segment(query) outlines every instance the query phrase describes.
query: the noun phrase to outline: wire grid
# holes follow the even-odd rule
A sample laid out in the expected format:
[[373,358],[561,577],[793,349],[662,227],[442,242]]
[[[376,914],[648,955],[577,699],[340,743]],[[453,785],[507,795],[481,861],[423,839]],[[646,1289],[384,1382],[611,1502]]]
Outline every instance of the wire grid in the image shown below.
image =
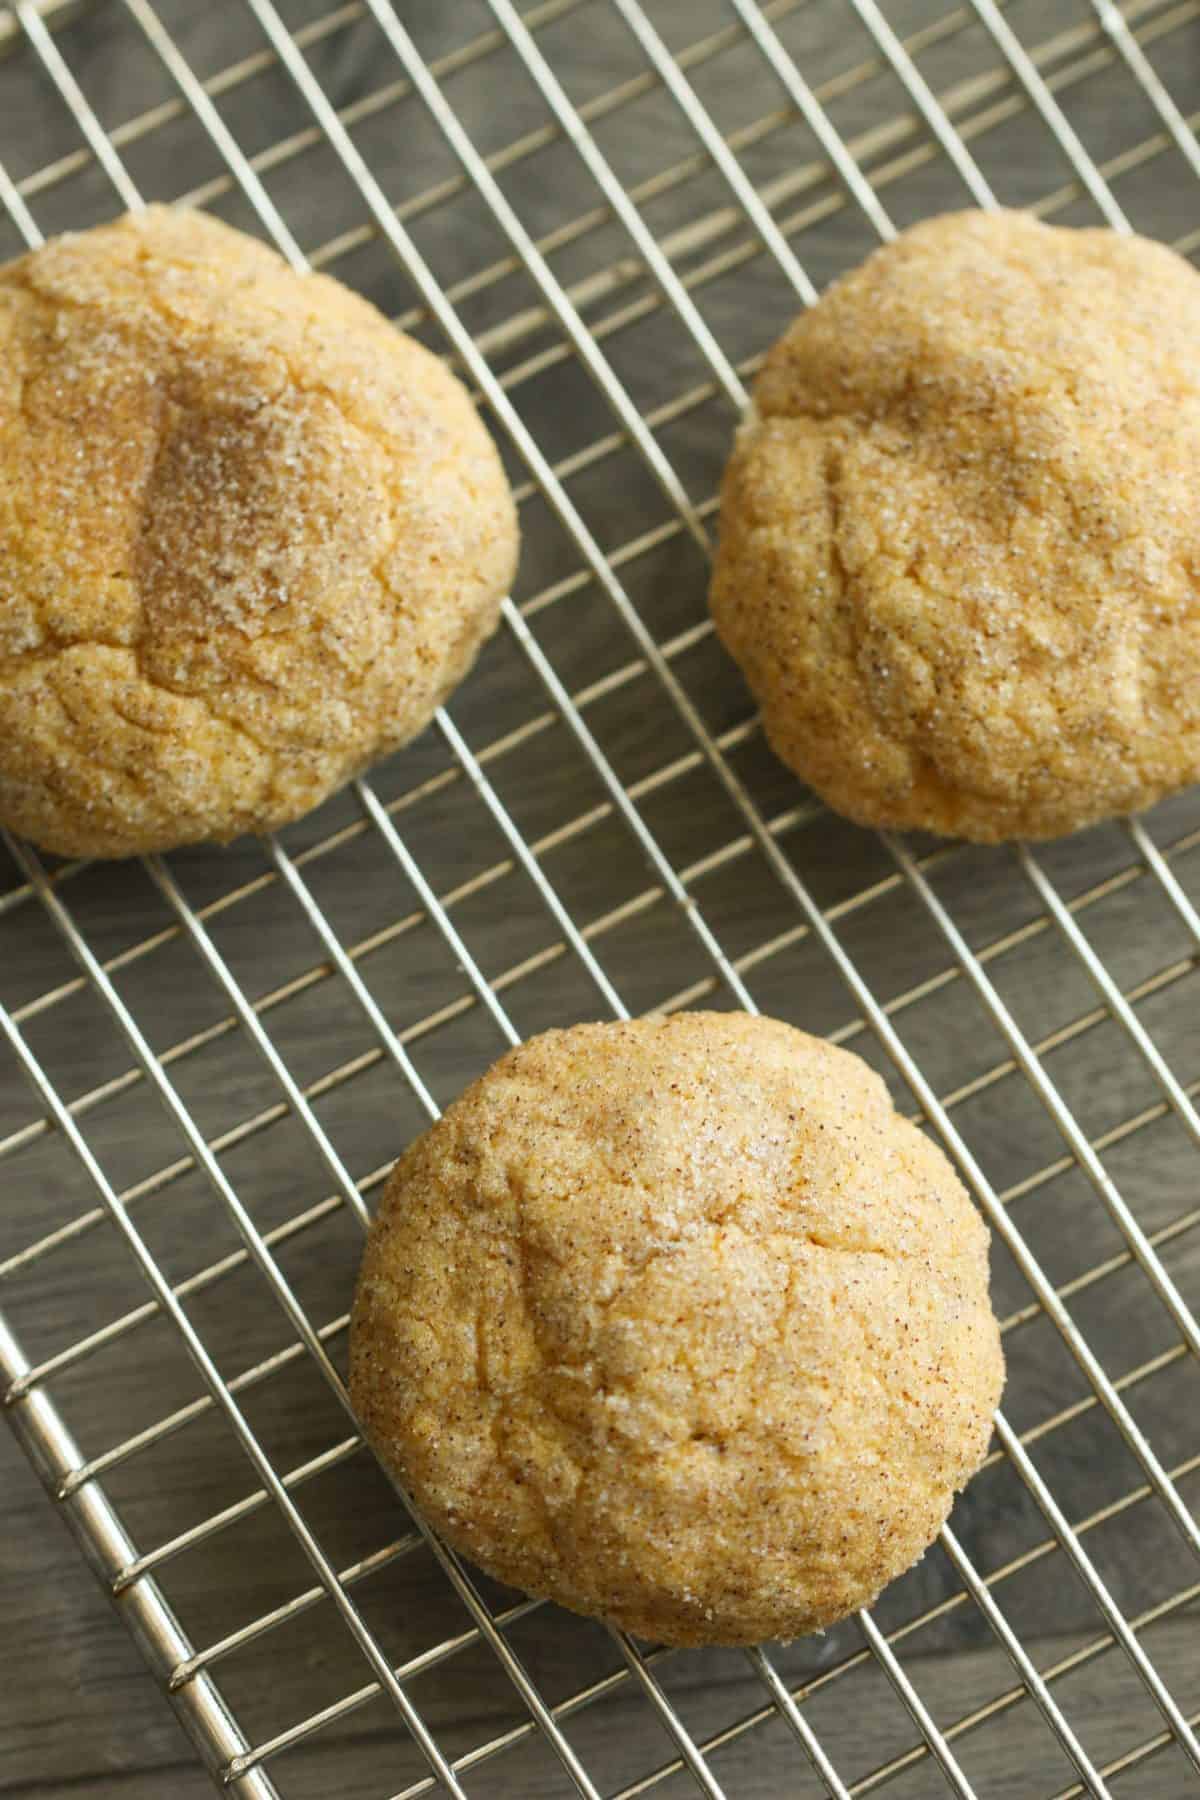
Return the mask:
[[[715,482],[758,357],[799,303],[911,218],[955,204],[1024,203],[1048,219],[1143,229],[1192,254],[1199,152],[1185,100],[1200,4],[888,6],[870,0],[546,1],[532,8],[236,3],[195,11],[168,3],[46,4],[0,9],[0,190],[10,251],[154,198],[205,205],[272,241],[295,266],[332,269],[450,357],[475,389],[510,462],[526,533],[520,590],[479,670],[423,740],[278,840],[121,866],[53,865],[15,841],[0,907],[0,1021],[20,1083],[2,1090],[6,1321],[0,1329],[9,1418],[220,1783],[238,1795],[483,1793],[894,1792],[1035,1793],[1195,1792],[1200,1669],[1171,1650],[1198,1597],[1195,1199],[1199,806],[1195,794],[1038,854],[869,837],[830,817],[768,757],[744,693],[715,648],[702,601]],[[564,1019],[699,1004],[762,1007],[859,1049],[950,1153],[992,1224],[1010,1379],[993,1453],[927,1563],[826,1639],[744,1655],[677,1657],[493,1587],[403,1513],[358,1439],[341,1380],[347,1298],[368,1203],[398,1146],[509,1041]]]

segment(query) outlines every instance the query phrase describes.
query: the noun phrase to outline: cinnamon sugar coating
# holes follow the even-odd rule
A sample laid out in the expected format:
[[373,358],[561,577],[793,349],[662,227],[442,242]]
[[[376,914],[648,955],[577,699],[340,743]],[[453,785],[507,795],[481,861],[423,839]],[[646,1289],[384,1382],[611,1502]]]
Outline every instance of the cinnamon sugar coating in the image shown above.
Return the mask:
[[670,1644],[745,1643],[812,1631],[865,1604],[923,1553],[986,1451],[1004,1370],[988,1289],[988,1232],[941,1152],[893,1109],[884,1084],[860,1059],[775,1021],[738,1014],[687,1014],[551,1031],[508,1053],[400,1157],[370,1233],[351,1319],[350,1379],[353,1402],[378,1451],[449,1541],[507,1583]]
[[1054,836],[1145,805],[1200,778],[1200,276],[1165,246],[1103,230],[1052,229],[1019,212],[965,213],[928,220],[878,251],[797,320],[768,356],[723,484],[720,552],[710,599],[717,629],[755,691],[774,750],[839,811],[864,824],[917,828],[984,841]]
[[296,274],[269,248],[201,214],[157,208],[52,242],[0,270],[0,820],[63,855],[119,856],[274,828],[303,814],[372,760],[411,739],[464,674],[494,623],[516,564],[514,507],[498,456],[464,389],[433,355],[392,328],[371,305],[326,277]]

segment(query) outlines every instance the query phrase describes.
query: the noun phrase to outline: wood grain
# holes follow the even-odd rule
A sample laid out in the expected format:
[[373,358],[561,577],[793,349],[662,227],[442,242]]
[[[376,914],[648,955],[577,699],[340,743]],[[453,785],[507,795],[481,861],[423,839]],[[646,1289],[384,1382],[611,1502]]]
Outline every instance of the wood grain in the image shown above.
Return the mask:
[[[618,564],[632,606],[672,655],[672,668],[803,880],[878,996],[1026,1239],[1099,1355],[1189,1506],[1200,1492],[1197,1372],[1108,1213],[878,840],[816,810],[766,751],[737,678],[704,629],[706,564],[635,453],[616,444],[568,475],[570,497],[604,551],[652,535]],[[205,1648],[311,1589],[312,1574],[214,1410],[108,1224],[89,1221],[93,1192],[10,1062],[0,1062],[0,1261],[81,1219],[86,1227],[8,1272],[0,1302],[29,1359],[62,1358],[45,1384],[88,1457],[127,1444],[103,1483],[196,1648]],[[226,1377],[284,1359],[240,1397],[278,1471],[299,1471],[350,1429],[146,1082],[120,1030],[36,902],[3,903],[21,877],[0,866],[0,1000],[21,1013],[28,1039],[119,1189]],[[519,588],[541,645],[707,920],[764,1009],[851,1042],[906,1092],[665,694],[549,508],[527,498]],[[218,987],[143,870],[116,864],[65,878],[59,892],[209,1139],[292,1287],[339,1365],[361,1232]],[[187,1800],[211,1790],[171,1713],[13,1443],[0,1441],[0,1795]],[[929,869],[936,890],[1076,1115],[1188,1303],[1200,1302],[1195,1145],[1008,852],[955,848]],[[451,710],[629,1007],[726,1003],[706,952],[644,858],[512,637],[500,636]],[[1194,1561],[1139,1469],[1006,1251],[996,1247],[993,1286],[1009,1331],[1006,1410],[1031,1452],[1120,1606],[1164,1610],[1144,1641],[1183,1708],[1200,1709]],[[423,1117],[258,844],[174,856],[170,868],[193,908],[241,895],[207,915],[213,939],[356,1179],[379,1174]],[[435,730],[378,771],[375,786],[520,1032],[604,1012],[594,986]],[[440,1104],[497,1054],[503,1040],[382,839],[343,795],[285,837],[315,895]],[[655,426],[694,501],[714,493],[734,420],[706,365],[635,262],[570,147],[552,138],[502,176],[530,231],[591,219],[552,256],[643,416],[694,389],[694,403]],[[796,304],[667,96],[651,85],[594,122],[599,144],[626,182],[679,166],[644,208],[730,356],[754,357],[779,333]],[[1043,865],[1182,1082],[1200,1078],[1197,942],[1115,824],[1043,852]],[[902,223],[965,199],[843,0],[812,0],[781,15],[779,33]],[[690,74],[773,203],[818,286],[872,246],[756,52],[732,38]],[[1101,1637],[1104,1625],[1013,1469],[998,1462],[973,1483],[953,1519],[965,1546],[1042,1667]],[[1017,107],[983,28],[926,0],[893,0],[886,13],[899,33],[921,32],[920,69],[951,106],[1002,201],[1028,205],[1064,187],[1070,173],[1046,128]],[[567,459],[613,431],[613,415],[517,272],[460,300],[546,453]],[[939,1550],[885,1595],[876,1616],[899,1640],[906,1667],[943,1728],[1008,1690],[1013,1674]],[[366,1666],[322,1601],[215,1665],[221,1689],[253,1744],[360,1689]],[[805,1709],[848,1782],[913,1748],[914,1728],[849,1624],[776,1654],[785,1679],[818,1684]],[[1097,38],[1088,8],[1015,0],[1008,13],[1098,158],[1144,143],[1156,121]],[[423,1766],[390,1706],[375,1698],[270,1761],[286,1800],[377,1800],[420,1778]],[[116,1],[72,9],[57,41],[108,126],[172,98],[170,83]],[[470,1624],[429,1553],[418,1549],[351,1590],[395,1663],[421,1655]],[[396,1499],[361,1450],[292,1491],[339,1568],[379,1551],[406,1531]],[[451,1756],[526,1718],[489,1651],[472,1644],[413,1679],[410,1695]],[[1026,1799],[1066,1787],[1070,1769],[1027,1700],[956,1740],[978,1794]],[[1090,1753],[1103,1762],[1156,1735],[1159,1717],[1119,1653],[1091,1656],[1054,1687]],[[0,155],[16,180],[78,149],[77,131],[29,52],[15,43],[0,65]],[[626,1682],[565,1727],[602,1791],[615,1792],[671,1760],[672,1744]],[[397,202],[457,177],[452,156],[414,97],[395,94],[356,122],[359,147]],[[539,42],[580,104],[645,72],[615,8],[591,1],[540,25]],[[445,90],[486,152],[546,126],[546,108],[508,53],[447,72]],[[311,145],[267,170],[270,193],[310,253],[367,216],[331,154]],[[552,1701],[619,1666],[599,1628],[541,1607],[510,1627],[511,1644]],[[764,1705],[744,1658],[719,1653],[665,1658],[660,1677],[697,1737],[718,1733]],[[507,254],[481,203],[451,188],[448,203],[409,216],[415,242],[447,288]],[[819,1789],[778,1719],[733,1737],[712,1759],[728,1794],[769,1799]],[[147,198],[172,199],[222,172],[198,125],[171,117],[123,153]],[[307,47],[312,67],[341,106],[380,92],[397,74],[368,20],[351,18]],[[263,47],[248,10],[161,0],[157,11],[202,76]],[[1133,161],[1118,190],[1137,227],[1169,240],[1194,226],[1196,187],[1180,160]],[[269,67],[221,97],[223,116],[251,154],[309,125],[287,78]],[[471,1795],[564,1796],[567,1778],[533,1737],[467,1774]],[[45,232],[110,217],[116,203],[101,169],[87,161],[29,196]],[[1183,107],[1193,104],[1200,32],[1190,16],[1149,3],[1147,52]],[[1162,806],[1147,824],[1193,903],[1200,902],[1200,796]],[[415,298],[387,247],[368,232],[330,266],[396,315]],[[422,0],[397,8],[429,58],[489,28],[486,8]],[[655,0],[646,8],[674,50],[731,24],[722,0]],[[1175,1750],[1120,1776],[1113,1791],[1182,1800],[1198,1782]],[[925,1758],[886,1785],[913,1798],[941,1790]],[[175,1537],[237,1505],[237,1520],[167,1554]],[[239,197],[213,190],[208,203],[234,223],[253,224]],[[323,16],[322,0],[282,6],[292,28]],[[1087,204],[1064,189],[1062,222],[1094,223]],[[154,1427],[195,1401],[196,1412],[168,1436]],[[72,1347],[122,1320],[85,1358]],[[651,1791],[692,1792],[679,1773]]]

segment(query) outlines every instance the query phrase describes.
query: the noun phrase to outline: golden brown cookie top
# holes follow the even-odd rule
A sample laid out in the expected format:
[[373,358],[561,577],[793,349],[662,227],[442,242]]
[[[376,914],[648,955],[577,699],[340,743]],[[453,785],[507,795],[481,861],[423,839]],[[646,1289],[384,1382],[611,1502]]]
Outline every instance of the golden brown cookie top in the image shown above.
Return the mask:
[[981,839],[1054,835],[1151,801],[1200,776],[1200,523],[1191,497],[1200,471],[1200,277],[1168,248],[1110,232],[1052,229],[1021,213],[963,213],[929,220],[877,252],[797,320],[768,356],[726,478],[713,609],[718,628],[758,695],[774,748],[838,809],[865,823],[920,827]]
[[368,303],[325,277],[297,274],[267,247],[201,214],[157,208],[49,244],[0,270],[0,697],[0,818],[56,850],[110,855],[269,826],[298,815],[370,759],[419,731],[491,627],[515,560],[516,520],[498,457],[464,390],[435,357],[391,327]]
[[866,1602],[924,1550],[986,1448],[1003,1365],[987,1294],[987,1231],[942,1155],[893,1109],[882,1081],[857,1058],[773,1021],[736,1014],[690,1014],[549,1032],[500,1059],[398,1162],[364,1256],[351,1331],[351,1396],[378,1450],[449,1539],[503,1580],[669,1642],[746,1642],[811,1630]]

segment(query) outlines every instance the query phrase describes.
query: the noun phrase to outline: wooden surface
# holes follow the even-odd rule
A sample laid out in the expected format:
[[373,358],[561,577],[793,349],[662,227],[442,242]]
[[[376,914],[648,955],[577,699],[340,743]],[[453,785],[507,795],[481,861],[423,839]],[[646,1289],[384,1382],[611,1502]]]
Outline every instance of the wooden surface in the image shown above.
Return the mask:
[[[1080,1283],[1071,1310],[1167,1468],[1200,1455],[1200,1387],[1171,1323],[980,1002],[957,977],[942,933],[874,838],[817,812],[762,746],[745,692],[704,630],[705,560],[632,450],[619,448],[570,476],[570,495],[604,551],[659,533],[618,565],[634,607],[672,654],[672,667],[732,764],[895,1023],[1052,1280]],[[348,1427],[261,1278],[246,1266],[232,1222],[148,1091],[117,1025],[37,903],[0,904],[0,995],[66,1099],[123,1078],[79,1114],[91,1145],[174,1282],[235,1260],[188,1291],[189,1312],[227,1378],[283,1352],[283,1365],[241,1398],[277,1470],[291,1472],[344,1439]],[[701,909],[762,1007],[817,1031],[843,1033],[909,1097],[716,781],[604,595],[542,501],[526,501],[519,589],[540,643]],[[150,876],[125,864],[70,875],[59,891],[206,1134],[313,1321],[337,1325],[351,1289],[361,1235],[309,1140]],[[13,1442],[0,1438],[0,1795],[189,1800],[211,1790],[170,1712]],[[988,972],[1075,1114],[1190,1305],[1200,1301],[1196,1150],[1009,852],[955,849],[930,869],[938,893]],[[667,900],[515,642],[502,634],[452,705],[456,723],[485,761],[491,779],[629,1006],[729,1002],[685,916]],[[195,908],[256,883],[207,919],[213,938],[355,1177],[378,1176],[422,1116],[258,844],[172,857],[172,875]],[[1008,1334],[1008,1418],[1022,1432],[1059,1420],[1030,1450],[1123,1609],[1162,1609],[1144,1641],[1185,1711],[1200,1708],[1195,1562],[1046,1319],[1028,1313]],[[378,771],[377,789],[521,1032],[604,1012],[601,1000],[435,731]],[[308,882],[440,1103],[493,1058],[503,1042],[380,836],[344,795],[285,836]],[[595,124],[601,147],[627,182],[685,162],[685,178],[643,202],[683,274],[729,252],[694,291],[729,354],[757,355],[791,316],[793,295],[747,235],[672,102],[653,88]],[[1181,1081],[1200,1078],[1197,942],[1115,824],[1044,852],[1042,863]],[[864,157],[898,224],[965,199],[841,0],[814,0],[781,18],[780,34]],[[753,52],[733,41],[691,74],[724,131],[778,113],[741,151],[819,286],[872,246],[870,231],[815,162],[813,141]],[[954,1528],[982,1574],[1015,1566],[993,1591],[1041,1666],[1053,1666],[1104,1632],[1089,1598],[1012,1468],[985,1469],[956,1509]],[[897,31],[922,30],[921,70],[954,107],[1002,200],[1032,204],[1070,177],[1047,129],[1018,111],[981,27],[923,0],[887,6]],[[621,313],[601,341],[643,415],[708,380],[710,371],[633,261],[620,228],[600,214],[553,256],[592,327]],[[163,1561],[161,1586],[195,1648],[205,1648],[309,1588],[310,1572],[273,1509],[250,1501],[243,1517]],[[546,452],[563,460],[613,431],[612,413],[541,314],[529,279],[515,273],[462,298],[463,316],[504,373],[541,354],[511,391]],[[141,1553],[253,1496],[254,1477],[211,1406],[113,1463],[103,1483]],[[152,1316],[57,1370],[44,1383],[89,1458],[150,1429],[203,1391],[169,1327]],[[0,1302],[30,1361],[54,1357],[145,1303],[145,1287],[105,1223],[9,1270]],[[217,1678],[250,1743],[260,1743],[362,1686],[366,1669],[325,1603],[218,1663]],[[819,1683],[805,1709],[848,1782],[911,1749],[915,1729],[848,1625],[776,1653],[785,1678]],[[0,1261],[88,1213],[90,1187],[11,1064],[0,1062]],[[1100,158],[1148,140],[1155,118],[1098,45],[1086,5],[1028,3],[1007,10],[1026,45],[1052,44],[1044,64],[1085,143]],[[287,1800],[388,1796],[424,1768],[392,1709],[377,1698],[270,1762]],[[944,1729],[1008,1690],[1012,1673],[975,1608],[956,1603],[899,1640],[907,1671]],[[83,6],[58,41],[109,128],[172,93],[121,7]],[[339,1568],[381,1549],[406,1529],[393,1496],[361,1451],[292,1491]],[[355,1586],[354,1597],[395,1663],[420,1654],[469,1622],[423,1549]],[[989,1716],[955,1742],[980,1795],[1027,1798],[1067,1787],[1070,1769],[1027,1700]],[[411,1697],[455,1756],[526,1716],[488,1652],[472,1645],[411,1682]],[[1054,1689],[1098,1762],[1155,1738],[1159,1717],[1120,1654],[1087,1656]],[[627,1682],[566,1726],[601,1791],[612,1792],[671,1760],[672,1743]],[[595,0],[543,25],[538,37],[577,103],[608,92],[646,67],[613,10]],[[26,49],[0,63],[0,155],[18,180],[77,147],[75,129]],[[396,96],[357,124],[357,141],[397,203],[454,176],[453,162],[414,99]],[[510,1628],[511,1644],[552,1701],[619,1666],[599,1628],[541,1607]],[[508,54],[448,74],[446,93],[489,152],[547,124],[545,106]],[[269,190],[310,251],[367,216],[329,151],[309,148],[270,169]],[[762,1707],[763,1692],[740,1655],[667,1657],[658,1672],[691,1731],[704,1738]],[[447,288],[506,254],[481,203],[456,194],[409,219],[417,244]],[[529,230],[546,234],[598,204],[570,146],[552,140],[502,177]],[[777,1719],[718,1749],[712,1767],[730,1795],[770,1798],[819,1790]],[[703,391],[658,436],[696,503],[713,494],[734,416],[725,398]],[[1131,163],[1117,190],[1138,227],[1170,240],[1194,227],[1200,190],[1180,158]],[[148,197],[172,199],[221,172],[198,127],[171,119],[124,154]],[[203,9],[164,0],[158,9],[201,76],[262,48],[252,19],[230,0]],[[397,74],[368,22],[352,19],[309,47],[314,68],[340,104],[381,91]],[[223,115],[252,154],[306,127],[304,107],[279,71],[224,94]],[[563,1796],[567,1781],[546,1749],[528,1739],[466,1776],[471,1795]],[[1200,31],[1186,10],[1148,6],[1149,52],[1182,106],[1194,104]],[[44,231],[94,222],[116,209],[102,172],[88,163],[29,200]],[[1200,903],[1200,796],[1163,806],[1148,825],[1191,901]],[[896,1630],[960,1592],[937,1550],[880,1602],[880,1625]],[[396,315],[414,298],[388,249],[370,237],[331,266]],[[483,8],[400,7],[425,54],[453,51],[488,26]],[[647,9],[676,51],[730,22],[719,0],[657,0]],[[1198,1783],[1174,1750],[1115,1779],[1113,1792],[1183,1799]],[[1029,1307],[1029,1286],[1000,1247],[993,1282],[1003,1317]],[[940,1791],[928,1759],[915,1762],[886,1791],[915,1797]],[[1067,190],[1054,217],[1094,223],[1090,208]],[[214,191],[215,210],[248,226],[245,204]],[[325,9],[298,1],[281,9],[294,28]],[[1179,1490],[1194,1507],[1200,1483],[1188,1469]],[[0,861],[0,897],[21,880]]]

